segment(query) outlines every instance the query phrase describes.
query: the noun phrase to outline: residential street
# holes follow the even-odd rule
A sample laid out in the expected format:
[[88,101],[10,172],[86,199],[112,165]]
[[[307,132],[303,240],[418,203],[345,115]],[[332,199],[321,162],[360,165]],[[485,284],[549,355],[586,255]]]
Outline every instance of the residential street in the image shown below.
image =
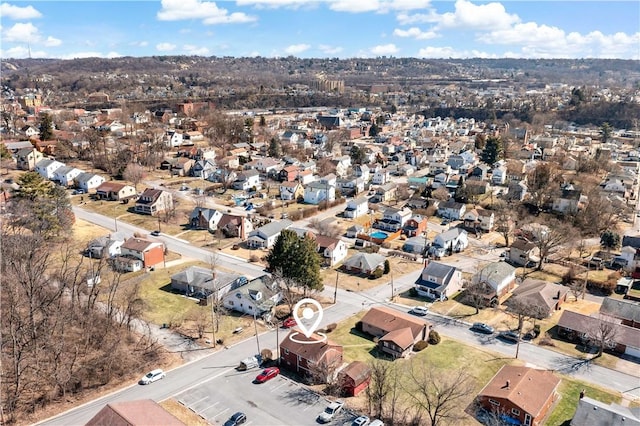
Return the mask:
[[[241,359],[256,352],[258,347],[275,349],[277,345],[276,337],[281,341],[287,333],[282,330],[273,330],[259,335],[259,341],[247,331],[247,339],[227,349],[218,349],[212,354],[168,372],[167,378],[148,386],[132,385],[122,390],[96,400],[42,423],[49,425],[70,425],[83,424],[109,402],[149,398],[159,401],[178,395],[188,389],[199,389],[205,382],[208,389],[216,389],[221,395],[238,373],[233,369]],[[629,399],[640,399],[640,378],[599,366],[581,362],[574,358],[528,343],[521,343],[518,357],[531,366],[555,370],[578,379],[621,392]],[[245,410],[252,424],[258,425],[279,424],[301,424],[300,404],[283,402],[278,393],[263,392],[248,379],[232,382],[242,390],[235,391],[236,398],[233,409]],[[394,278],[392,287],[390,282],[369,290],[358,293],[345,291],[327,286],[323,295],[330,299],[336,295],[336,304],[325,310],[322,325],[341,321],[375,304],[387,304],[392,292],[397,294],[411,287],[420,271]],[[478,335],[469,330],[469,325],[449,318],[429,314],[426,319],[434,323],[437,331],[442,335],[509,358],[515,357],[516,345],[503,342],[491,336]],[[177,239],[163,236],[161,238],[171,250],[186,256],[206,261],[210,255],[206,250],[199,249]],[[250,276],[255,276],[262,272],[260,268],[232,256],[220,254],[220,264]],[[77,217],[114,230],[113,219],[74,208]],[[146,231],[118,222],[119,230],[132,233]],[[315,422],[317,405],[305,411],[311,425]],[[398,310],[407,311],[409,307],[392,304]],[[257,399],[261,404],[254,404]]]

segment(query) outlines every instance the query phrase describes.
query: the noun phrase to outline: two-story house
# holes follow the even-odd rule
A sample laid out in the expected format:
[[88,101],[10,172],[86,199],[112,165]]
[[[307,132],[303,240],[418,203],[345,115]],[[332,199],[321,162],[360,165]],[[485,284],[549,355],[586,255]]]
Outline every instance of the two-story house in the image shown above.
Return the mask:
[[372,184],[377,185],[384,185],[390,182],[391,180],[391,174],[389,170],[385,168],[382,168],[375,171],[372,178]]
[[369,210],[369,200],[365,197],[360,197],[349,200],[345,209],[342,215],[347,218],[356,218],[367,214]]
[[304,197],[304,190],[303,186],[299,183],[295,181],[282,181],[279,186],[280,194],[280,199],[283,201],[296,201],[300,197]]
[[53,180],[59,182],[61,186],[68,187],[75,185],[74,179],[83,172],[81,170],[71,166],[64,166],[56,169],[54,172]]
[[156,265],[164,262],[164,254],[165,248],[163,242],[152,241],[136,237],[133,237],[126,240],[120,249],[121,253],[119,257],[127,258],[128,257],[140,260],[144,268],[150,268]]
[[305,187],[303,198],[305,203],[310,204],[317,205],[324,201],[334,202],[335,198],[335,186],[319,181],[317,182],[312,182]]
[[427,231],[428,222],[428,218],[420,215],[412,215],[406,222],[403,227],[403,233],[409,238],[422,235],[423,233]]
[[466,204],[457,202],[451,199],[443,203],[440,204],[437,211],[439,216],[453,220],[460,220],[463,218],[466,211]]
[[45,179],[49,180],[53,180],[55,171],[61,167],[65,167],[66,165],[56,160],[50,159],[41,159],[35,166],[35,171],[41,176]]
[[314,383],[325,383],[330,380],[332,380],[334,375],[343,362],[343,347],[337,344],[323,336],[313,333],[308,337],[298,330],[294,329],[280,342],[281,366],[309,380]]
[[257,170],[246,170],[239,174],[235,180],[232,185],[234,189],[239,190],[247,190],[251,189],[255,187],[257,190],[261,189],[260,175]]
[[315,236],[315,240],[318,246],[318,251],[327,266],[333,267],[345,259],[347,255],[347,246],[345,242],[339,239],[320,235]]
[[189,225],[191,229],[207,230],[213,232],[217,230],[217,226],[221,219],[223,215],[221,211],[213,209],[200,207],[196,207],[190,215],[189,220]]
[[31,147],[19,149],[16,153],[16,157],[17,167],[20,170],[35,170],[36,164],[40,161],[44,159],[44,154],[36,149]]
[[397,184],[392,182],[379,186],[375,191],[375,195],[374,197],[376,201],[381,202],[388,202],[396,198],[397,194]]
[[465,250],[468,246],[468,235],[467,231],[457,227],[442,232],[435,237],[432,246],[440,248],[445,251],[454,252],[459,252]]
[[198,177],[207,180],[213,175],[217,168],[214,160],[210,159],[200,159],[196,160],[190,170],[190,174],[194,177]]
[[357,164],[353,166],[353,172],[356,177],[362,178],[365,182],[369,182],[371,175],[369,166],[365,164]]
[[300,171],[300,167],[296,165],[289,165],[281,169],[278,176],[281,182],[291,182],[297,179],[299,171]]
[[490,263],[485,266],[472,276],[471,281],[472,285],[481,284],[486,285],[485,303],[487,306],[498,303],[507,293],[515,288],[516,280],[516,268],[506,262],[499,261]]
[[463,218],[465,228],[469,228],[475,231],[481,230],[480,231],[488,232],[492,231],[495,225],[495,215],[493,211],[483,209],[479,208],[475,208],[466,212]]
[[540,251],[536,244],[525,239],[521,238],[517,238],[511,245],[507,254],[507,260],[512,264],[516,266],[528,266],[533,263],[537,263],[540,259],[539,255]]
[[153,216],[173,209],[174,204],[171,192],[158,189],[146,188],[136,202],[135,209],[136,213],[151,215]]
[[552,211],[563,214],[574,214],[585,207],[588,200],[587,196],[577,189],[563,189],[560,195],[553,200]]
[[412,215],[412,211],[408,208],[405,207],[401,209],[390,208],[386,208],[383,212],[383,218],[376,221],[373,225],[373,227],[387,231],[395,232],[401,229],[406,223]]
[[251,280],[246,284],[236,288],[224,295],[222,301],[223,305],[226,309],[253,316],[269,321],[271,320],[275,306],[282,301],[283,297],[277,283],[267,275],[262,276]]
[[427,263],[421,274],[415,283],[415,288],[419,296],[434,300],[439,300],[443,301],[448,299],[453,294],[461,290],[462,286],[462,272],[456,267],[433,261]]

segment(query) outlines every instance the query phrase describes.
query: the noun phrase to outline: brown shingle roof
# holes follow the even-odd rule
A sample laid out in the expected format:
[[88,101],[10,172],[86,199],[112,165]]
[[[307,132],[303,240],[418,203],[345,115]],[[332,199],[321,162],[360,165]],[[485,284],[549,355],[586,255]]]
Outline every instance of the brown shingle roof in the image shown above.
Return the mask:
[[414,337],[411,328],[407,327],[392,331],[388,333],[379,339],[381,341],[388,341],[393,343],[404,350],[411,346],[414,341]]
[[340,371],[340,374],[350,378],[356,386],[366,381],[371,375],[371,368],[365,363],[361,361],[353,361]]
[[484,397],[505,399],[509,401],[534,417],[539,415],[549,397],[556,389],[561,380],[553,374],[553,372],[546,370],[539,370],[526,367],[505,365],[496,374],[493,378],[482,390],[479,395]]
[[419,335],[424,328],[429,325],[423,319],[419,319],[407,314],[385,306],[378,306],[370,309],[364,316],[361,321],[374,327],[382,330],[388,333],[395,330],[406,328],[410,328],[414,338]]
[[118,192],[123,189],[126,185],[122,183],[114,182],[104,182],[96,188],[96,191],[101,192]]
[[320,235],[316,235],[315,238],[316,242],[317,242],[319,247],[323,249],[325,248],[329,248],[334,249],[339,241],[338,239],[326,236]]
[[139,238],[133,237],[126,240],[122,246],[122,248],[138,252],[143,252],[152,246],[158,244],[158,243],[146,240]]
[[[318,342],[323,341],[324,337],[314,333],[308,338],[300,331],[297,328],[292,330],[286,338],[280,343],[281,350],[287,350],[303,358],[304,359],[318,361],[323,359],[327,354],[332,349],[342,353],[342,346],[335,343],[327,339],[326,341],[314,344],[304,343],[302,342]],[[295,342],[290,336],[294,335]]]
[[145,399],[145,400],[114,402],[108,404],[104,407],[92,418],[85,424],[88,426],[143,426],[152,425],[175,426],[185,426],[184,423],[165,410],[153,400]]

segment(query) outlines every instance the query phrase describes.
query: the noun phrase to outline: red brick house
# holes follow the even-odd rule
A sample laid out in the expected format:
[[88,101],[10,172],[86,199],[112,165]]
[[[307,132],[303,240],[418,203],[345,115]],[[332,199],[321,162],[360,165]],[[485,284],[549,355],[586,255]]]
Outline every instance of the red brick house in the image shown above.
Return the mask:
[[141,260],[145,268],[149,268],[164,262],[164,244],[160,242],[156,242],[134,237],[127,239],[121,247],[121,255],[126,257],[129,256]]
[[378,346],[381,351],[390,355],[395,358],[404,357],[412,350],[415,343],[421,340],[426,340],[428,334],[427,330],[431,327],[424,319],[418,318],[406,313],[384,306],[377,306],[370,309],[361,320],[363,332],[378,338]]
[[290,370],[316,383],[320,383],[330,381],[337,370],[342,365],[343,359],[343,347],[329,340],[323,341],[324,337],[314,333],[308,338],[301,332],[297,329],[293,329],[285,339],[280,343],[281,365]]
[[349,397],[356,396],[368,386],[371,378],[371,368],[366,363],[359,361],[353,361],[340,371],[338,375],[339,381],[341,385],[343,395]]
[[559,398],[557,390],[561,380],[550,371],[534,369],[527,367],[504,365],[486,386],[481,390],[476,399],[477,403],[490,412],[502,417],[508,417],[507,421],[515,419],[525,426],[540,426],[552,407]]

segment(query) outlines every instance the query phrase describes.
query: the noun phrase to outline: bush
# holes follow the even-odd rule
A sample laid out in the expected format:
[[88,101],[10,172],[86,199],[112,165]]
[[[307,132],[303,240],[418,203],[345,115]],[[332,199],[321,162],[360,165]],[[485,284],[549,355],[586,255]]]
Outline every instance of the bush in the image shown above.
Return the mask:
[[390,268],[390,263],[388,259],[385,259],[384,264],[384,270],[383,272],[385,275],[389,273],[391,269]]
[[384,269],[378,268],[370,274],[369,278],[372,279],[377,279],[381,277],[382,277],[383,273],[384,273],[383,270]]
[[331,323],[326,326],[326,332],[329,333],[333,331],[337,328],[337,324],[335,323]]
[[436,345],[441,342],[441,338],[438,332],[434,330],[431,330],[429,333],[428,342],[429,344]]
[[429,343],[427,341],[421,340],[414,344],[413,350],[414,352],[418,352],[423,350],[428,347]]
[[409,289],[409,296],[412,297],[418,297],[418,293],[416,289],[416,288],[413,287]]
[[358,331],[362,332],[363,330],[363,325],[362,321],[357,321],[355,325],[355,329]]
[[258,262],[259,260],[259,256],[258,256],[254,254],[252,254],[249,259],[250,262]]
[[541,329],[540,324],[535,324],[533,330],[534,337],[538,337],[540,335]]

